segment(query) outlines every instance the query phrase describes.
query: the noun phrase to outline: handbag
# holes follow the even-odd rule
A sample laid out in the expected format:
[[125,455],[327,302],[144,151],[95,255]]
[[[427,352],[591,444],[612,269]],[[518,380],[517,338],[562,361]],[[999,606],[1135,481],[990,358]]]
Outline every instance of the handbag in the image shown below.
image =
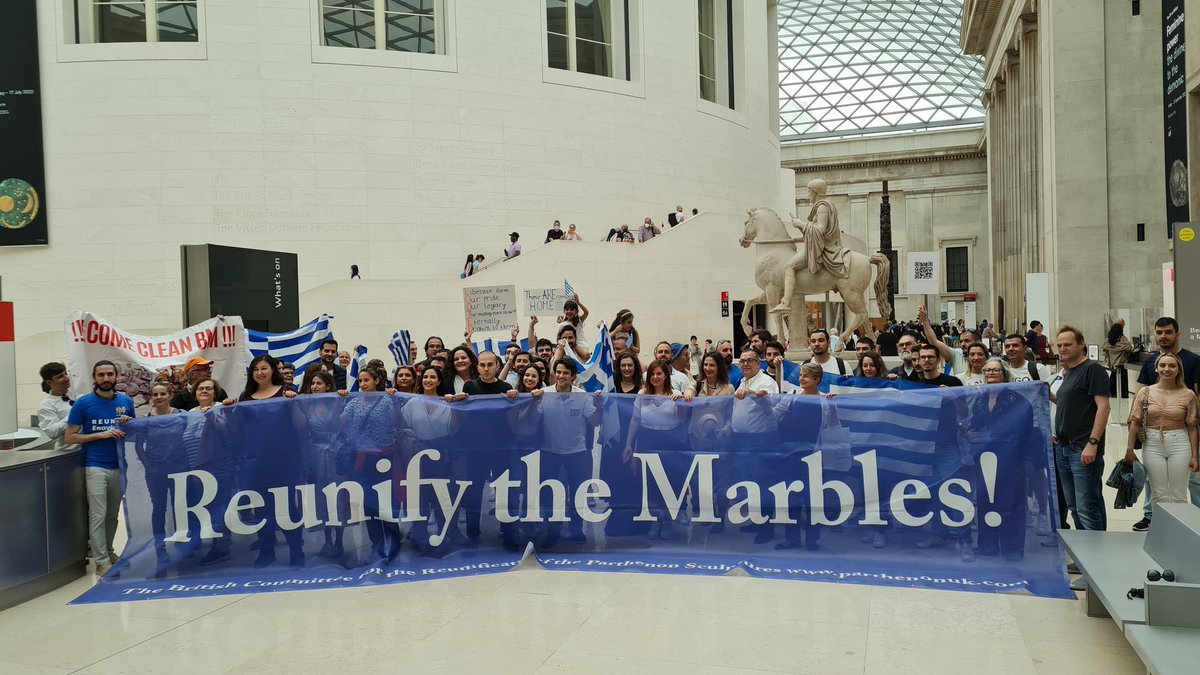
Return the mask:
[[1139,427],[1134,447],[1136,449],[1142,449],[1146,439],[1146,426],[1148,415],[1148,411],[1149,389],[1147,389],[1146,395],[1143,399],[1141,409],[1142,424]]

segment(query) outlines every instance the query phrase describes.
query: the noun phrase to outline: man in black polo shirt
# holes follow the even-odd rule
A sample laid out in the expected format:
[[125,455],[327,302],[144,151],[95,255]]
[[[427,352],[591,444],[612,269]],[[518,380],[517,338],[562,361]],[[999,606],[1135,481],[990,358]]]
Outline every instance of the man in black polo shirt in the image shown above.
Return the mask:
[[[1179,329],[1177,321],[1172,317],[1160,317],[1155,324],[1155,336],[1160,352],[1145,357],[1137,381],[1141,386],[1149,386],[1157,383],[1156,365],[1158,354],[1169,353],[1178,355],[1183,364],[1185,386],[1200,393],[1200,356],[1178,345]],[[1133,525],[1133,531],[1145,531],[1149,529],[1152,517],[1151,505],[1152,485],[1146,480],[1143,519]],[[1191,473],[1189,480],[1189,490],[1191,503],[1200,507],[1200,473]]]
[[[478,546],[481,529],[482,503],[487,484],[515,465],[513,450],[495,446],[483,452],[484,444],[489,440],[495,440],[494,429],[505,427],[507,423],[503,411],[497,411],[498,417],[494,420],[488,420],[489,414],[478,410],[476,420],[481,423],[475,425],[478,432],[485,434],[478,445],[471,442],[472,433],[468,430],[466,438],[474,451],[467,454],[467,466],[468,480],[473,481],[463,501],[467,520],[468,546]],[[464,384],[462,398],[478,395],[504,394],[512,389],[511,385],[498,378],[501,364],[500,357],[492,352],[486,351],[480,354],[477,367],[478,377]],[[500,529],[503,545],[510,550],[516,548],[516,523],[502,524]],[[485,416],[481,420],[478,415]]]

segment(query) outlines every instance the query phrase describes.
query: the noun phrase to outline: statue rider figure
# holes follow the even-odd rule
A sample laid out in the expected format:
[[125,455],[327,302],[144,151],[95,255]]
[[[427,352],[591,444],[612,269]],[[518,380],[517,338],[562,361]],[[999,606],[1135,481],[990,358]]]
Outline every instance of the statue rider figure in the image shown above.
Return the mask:
[[850,272],[847,257],[850,251],[841,245],[837,211],[835,206],[826,199],[827,185],[824,180],[814,179],[807,184],[810,196],[811,208],[806,222],[793,222],[793,226],[801,230],[801,235],[792,241],[806,244],[788,261],[784,274],[784,286],[782,299],[779,305],[771,311],[785,314],[790,313],[795,286],[795,277],[798,269],[805,268],[810,275],[815,275],[823,269],[835,277],[842,279],[848,278]]

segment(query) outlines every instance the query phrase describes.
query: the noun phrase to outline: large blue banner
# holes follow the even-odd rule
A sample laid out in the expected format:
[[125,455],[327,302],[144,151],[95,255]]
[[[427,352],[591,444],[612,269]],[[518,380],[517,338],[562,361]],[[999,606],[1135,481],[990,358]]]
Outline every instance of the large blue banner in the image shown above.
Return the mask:
[[123,468],[129,542],[118,564],[77,603],[362,585],[506,571],[518,565],[528,549],[549,569],[719,574],[739,569],[753,576],[1071,597],[1060,551],[1049,527],[1057,523],[1050,459],[1048,404],[1044,383],[1034,383],[841,395],[698,398],[691,402],[661,397],[585,393],[474,397],[450,403],[436,397],[379,394],[319,395],[238,404],[201,413],[139,419],[127,424]]

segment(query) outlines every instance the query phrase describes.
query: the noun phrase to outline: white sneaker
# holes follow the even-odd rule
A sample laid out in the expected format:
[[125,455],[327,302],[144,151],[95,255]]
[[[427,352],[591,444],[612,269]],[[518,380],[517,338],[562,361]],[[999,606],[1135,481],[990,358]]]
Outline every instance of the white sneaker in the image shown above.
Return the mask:
[[94,566],[94,572],[97,577],[101,577],[105,575],[112,567],[112,563],[96,563]]
[[1088,586],[1086,578],[1082,576],[1078,576],[1070,581],[1070,588],[1074,591],[1086,591]]

